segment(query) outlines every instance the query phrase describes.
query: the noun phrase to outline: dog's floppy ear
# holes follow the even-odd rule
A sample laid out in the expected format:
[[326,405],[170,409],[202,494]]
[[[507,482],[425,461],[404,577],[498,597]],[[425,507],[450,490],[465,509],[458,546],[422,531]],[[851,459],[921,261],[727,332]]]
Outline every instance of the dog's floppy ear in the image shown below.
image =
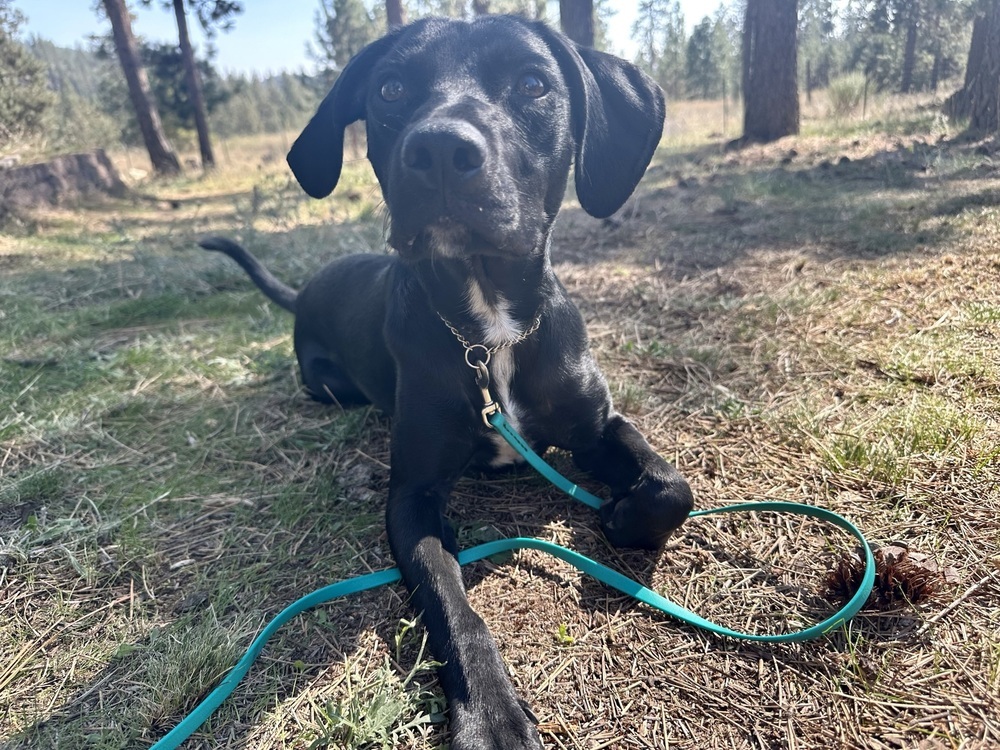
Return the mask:
[[356,121],[364,119],[366,92],[370,71],[396,41],[394,32],[365,47],[351,59],[337,78],[333,87],[321,103],[316,113],[293,144],[286,159],[295,177],[306,193],[315,198],[323,198],[330,194],[338,182],[342,166],[344,133],[347,126]]
[[618,210],[629,197],[643,175],[662,134],[665,111],[664,97],[658,85],[635,66],[614,56],[575,44],[560,34],[547,29],[550,47],[556,56],[570,88],[573,132],[576,140],[575,184],[577,196],[583,208],[592,216],[603,219]]

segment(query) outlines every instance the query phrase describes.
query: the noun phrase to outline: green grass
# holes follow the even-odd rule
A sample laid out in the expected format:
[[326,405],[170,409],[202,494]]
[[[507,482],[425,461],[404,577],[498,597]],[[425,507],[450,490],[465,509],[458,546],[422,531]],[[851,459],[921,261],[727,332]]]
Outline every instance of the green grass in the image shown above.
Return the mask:
[[420,641],[413,667],[404,674],[399,674],[397,665],[403,662],[403,648],[407,640],[412,640],[412,631],[416,623],[402,620],[395,636],[396,661],[386,657],[376,669],[359,669],[352,665],[345,671],[344,698],[313,707],[319,721],[308,748],[342,748],[352,750],[376,748],[392,750],[414,735],[426,735],[426,730],[444,722],[444,702],[440,695],[426,689],[427,673],[440,665],[426,658],[426,636]]
[[[0,473],[0,558],[6,580],[55,592],[48,605],[23,610],[0,632],[0,650],[23,654],[0,672],[17,715],[3,733],[23,747],[124,747],[158,734],[221,676],[248,642],[247,604],[269,607],[350,568],[357,548],[330,549],[329,539],[353,540],[353,531],[380,523],[380,511],[365,508],[347,525],[338,511],[346,492],[336,479],[343,446],[366,429],[367,413],[312,411],[300,400],[290,342],[291,317],[268,306],[240,272],[223,257],[198,250],[193,242],[200,233],[239,231],[289,283],[301,283],[321,262],[305,250],[333,233],[321,224],[340,204],[317,211],[282,182],[267,177],[215,219],[199,218],[210,201],[192,200],[187,228],[163,222],[144,203],[87,215],[88,231],[81,233],[79,221],[41,217],[23,237],[11,239],[21,259],[0,281],[4,313],[0,426],[6,465]],[[75,623],[100,625],[99,635],[50,663],[93,676],[101,664],[108,680],[141,686],[134,696],[80,696],[43,726],[44,708],[72,697],[63,682],[36,676],[35,658],[45,652],[33,634],[58,633],[62,621],[68,639]],[[342,204],[347,223],[324,251],[325,257],[354,250],[382,232],[376,206],[363,198]],[[275,572],[301,563],[288,549],[292,542],[315,556],[321,548],[331,568],[286,577]],[[199,185],[180,181],[153,189],[199,195]],[[209,618],[188,609],[191,602],[210,603]],[[267,552],[276,528],[281,530],[278,556]],[[103,603],[127,599],[128,615]],[[304,411],[302,420],[288,422],[287,408]],[[105,709],[95,713],[90,701],[100,698]],[[259,539],[259,549],[243,550],[251,538]],[[367,183],[348,169],[347,182]],[[276,682],[273,675],[262,679],[261,690]]]
[[921,467],[936,467],[940,461],[954,452],[957,446],[969,444],[977,435],[982,426],[975,418],[964,414],[950,406],[924,403],[905,411],[897,409],[881,417],[875,417],[856,424],[849,423],[841,426],[829,437],[824,456],[827,468],[836,473],[863,477],[867,481],[895,486],[915,476]]

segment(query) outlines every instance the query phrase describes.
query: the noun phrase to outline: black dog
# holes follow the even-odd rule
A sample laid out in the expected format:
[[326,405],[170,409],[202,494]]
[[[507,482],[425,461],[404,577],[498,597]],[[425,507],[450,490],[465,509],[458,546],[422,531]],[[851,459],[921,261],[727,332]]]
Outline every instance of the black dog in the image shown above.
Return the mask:
[[366,120],[369,159],[379,180],[391,219],[390,243],[399,255],[352,255],[329,264],[298,294],[275,279],[238,245],[215,237],[202,245],[232,256],[272,300],[295,314],[295,347],[305,385],[315,398],[345,404],[373,403],[392,417],[391,470],[387,520],[389,542],[418,612],[422,612],[450,708],[454,750],[516,750],[542,747],[529,710],[516,696],[493,638],[466,600],[455,539],[444,515],[452,483],[470,467],[506,465],[517,459],[480,416],[485,401],[470,365],[489,358],[490,389],[508,419],[537,450],[553,445],[571,451],[577,464],[610,487],[613,498],[600,511],[602,529],[614,545],[657,549],[684,520],[694,503],[687,483],[612,406],[606,382],[590,354],[582,318],[556,278],[549,261],[550,234],[574,162],[577,199],[588,213],[603,218],[619,209],[638,183],[660,138],[665,108],[659,88],[635,67],[614,57],[577,46],[545,25],[512,17],[483,17],[471,22],[424,19],[372,43],[351,60],[287,156],[292,170],[305,191],[316,198],[328,196],[340,178],[344,127],[357,120]]

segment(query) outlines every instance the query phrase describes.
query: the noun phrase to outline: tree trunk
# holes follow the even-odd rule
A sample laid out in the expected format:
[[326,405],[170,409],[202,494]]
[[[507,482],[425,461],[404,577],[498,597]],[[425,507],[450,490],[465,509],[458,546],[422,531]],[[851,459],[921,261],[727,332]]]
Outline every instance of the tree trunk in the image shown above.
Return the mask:
[[931,92],[936,93],[937,91],[940,77],[941,59],[941,54],[939,46],[935,49],[930,78],[930,88]]
[[933,41],[933,59],[930,77],[930,89],[933,93],[937,92],[940,80],[942,61],[941,17],[942,13],[942,9],[938,7],[932,6],[932,15],[930,25],[930,34]]
[[402,0],[386,0],[385,4],[387,17],[387,23],[390,30],[403,26],[407,23],[406,14],[402,4]]
[[991,28],[991,16],[996,14],[1000,0],[994,0],[985,12],[975,17],[973,27],[963,86],[945,101],[944,110],[953,119],[971,118],[974,109],[973,90],[978,85],[976,82],[980,72],[987,68],[987,40],[992,32],[995,40],[996,30]]
[[479,16],[488,15],[490,12],[490,0],[473,0],[472,4],[473,6],[473,12],[475,16]]
[[985,24],[982,57],[972,76],[968,89],[969,112],[970,116],[969,130],[976,132],[1000,132],[1000,0],[993,0],[987,8],[984,16]]
[[920,11],[918,2],[911,0],[908,8],[909,16],[907,27],[900,92],[904,94],[910,93],[912,86],[913,75],[915,64]]
[[206,110],[199,74],[196,65],[193,49],[189,37],[184,4],[184,0],[173,0],[173,6],[177,24],[179,41],[185,73],[185,78],[191,102],[194,112],[195,122],[199,145],[201,162],[204,169],[210,169],[214,167],[215,161],[209,134]]
[[561,29],[571,40],[583,46],[592,47],[594,43],[594,7],[593,0],[559,0],[560,18]]
[[743,32],[743,89],[745,104],[743,141],[769,142],[785,136],[798,133],[800,116],[797,86],[797,64],[796,41],[797,13],[796,0],[747,0]]
[[963,87],[950,96],[945,102],[944,109],[947,115],[953,119],[959,119],[968,118],[970,111],[969,92],[974,73],[981,65],[985,50],[986,21],[984,16],[977,16],[974,20],[969,51],[965,73]]
[[154,170],[160,175],[172,175],[181,172],[178,158],[165,134],[153,100],[146,72],[141,63],[137,46],[131,28],[131,20],[124,0],[101,0],[111,24],[116,51],[125,77],[142,136]]

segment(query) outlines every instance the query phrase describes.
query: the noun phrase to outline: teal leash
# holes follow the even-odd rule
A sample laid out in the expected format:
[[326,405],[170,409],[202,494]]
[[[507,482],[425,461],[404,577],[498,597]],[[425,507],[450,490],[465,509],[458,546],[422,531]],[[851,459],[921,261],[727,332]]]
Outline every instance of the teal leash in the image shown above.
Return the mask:
[[[780,634],[765,635],[745,633],[720,626],[673,602],[615,571],[580,554],[549,542],[523,538],[490,543],[502,545],[506,542],[531,542],[520,547],[503,547],[499,550],[523,548],[539,549],[565,561],[594,578],[676,619],[716,634],[744,640],[768,643],[798,642],[819,637],[843,625],[859,611],[867,600],[875,582],[875,560],[870,546],[860,530],[847,519],[829,510],[804,504],[781,501],[756,501],[690,512],[689,518],[736,513],[767,511],[806,516],[830,523],[846,531],[858,541],[863,549],[865,564],[862,580],[856,593],[837,611],[819,623],[801,630]],[[566,478],[544,461],[510,425],[497,409],[487,417],[490,423],[519,454],[552,484],[575,499],[598,510],[604,502]],[[488,545],[473,548],[470,552]]]
[[[780,634],[764,635],[740,632],[715,624],[618,572],[585,556],[551,542],[533,538],[510,538],[486,543],[461,551],[458,555],[459,565],[465,565],[498,554],[516,550],[533,549],[553,556],[622,593],[683,622],[716,634],[749,641],[768,643],[799,642],[819,637],[842,626],[858,612],[867,600],[875,581],[875,560],[870,546],[858,528],[842,516],[824,509],[802,504],[777,501],[762,501],[694,511],[688,517],[760,511],[770,511],[806,516],[830,523],[846,531],[860,543],[864,552],[865,566],[862,581],[856,593],[842,608],[820,622],[804,629]],[[201,726],[232,693],[275,632],[297,615],[320,604],[400,581],[401,575],[397,567],[342,581],[319,589],[297,600],[280,612],[253,641],[245,654],[206,698],[170,732],[152,746],[150,750],[174,750]],[[484,363],[480,369],[469,363],[478,370],[484,398],[483,420],[495,430],[536,470],[555,486],[575,499],[595,509],[600,508],[603,501],[564,477],[541,458],[504,418],[488,391],[488,374]]]

